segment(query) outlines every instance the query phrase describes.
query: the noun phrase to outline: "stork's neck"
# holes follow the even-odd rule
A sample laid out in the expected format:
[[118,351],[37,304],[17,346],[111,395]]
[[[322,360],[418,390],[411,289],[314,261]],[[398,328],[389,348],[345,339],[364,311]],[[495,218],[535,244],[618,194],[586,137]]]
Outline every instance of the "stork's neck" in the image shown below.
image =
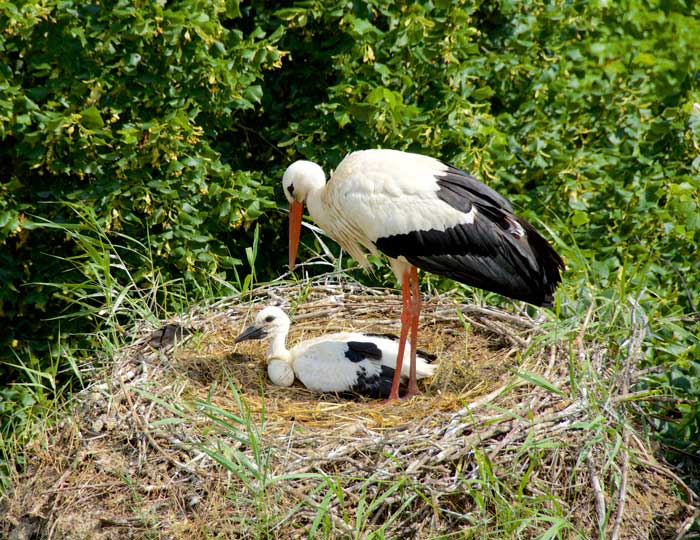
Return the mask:
[[269,350],[267,358],[267,364],[268,374],[272,383],[278,386],[282,386],[287,387],[293,384],[295,377],[293,369],[291,364],[292,360],[292,356],[286,345],[286,339],[288,332],[288,328],[277,328],[277,331],[273,333],[269,336]]
[[306,203],[308,211],[314,222],[324,230],[328,229],[328,211],[325,200],[323,196],[325,192],[326,185],[324,185],[315,189],[310,189],[306,197]]
[[268,361],[272,359],[280,359],[289,362],[290,358],[290,354],[286,346],[286,342],[287,332],[279,332],[271,336],[268,354]]

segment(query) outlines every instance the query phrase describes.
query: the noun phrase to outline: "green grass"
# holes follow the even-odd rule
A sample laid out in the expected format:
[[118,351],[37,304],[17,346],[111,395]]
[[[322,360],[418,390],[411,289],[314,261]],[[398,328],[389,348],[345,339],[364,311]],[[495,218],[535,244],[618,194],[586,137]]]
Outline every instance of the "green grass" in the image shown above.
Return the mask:
[[[66,403],[70,398],[70,392],[73,387],[72,377],[80,382],[80,373],[73,357],[66,367],[60,355],[52,355],[50,364],[46,365],[29,350],[22,354],[16,353],[15,361],[9,364],[19,375],[19,380],[0,389],[0,416],[3,420],[0,436],[0,495],[11,486],[16,471],[23,469],[27,463],[23,448],[26,444],[40,434],[44,427],[60,419],[66,408]],[[67,369],[70,373],[61,373]],[[68,382],[60,383],[67,378]]]
[[[155,266],[150,247],[124,234],[106,231],[91,207],[67,202],[65,207],[76,217],[74,222],[61,224],[38,219],[37,225],[62,232],[69,241],[75,244],[77,254],[69,259],[72,269],[63,281],[51,283],[36,283],[32,285],[51,289],[67,306],[65,312],[50,316],[56,323],[58,338],[47,354],[40,356],[29,350],[13,351],[15,357],[2,361],[3,368],[13,375],[14,382],[0,388],[0,424],[2,431],[0,451],[5,458],[0,469],[0,486],[4,491],[10,484],[14,464],[23,466],[23,446],[47,423],[51,423],[69,401],[72,393],[82,388],[85,379],[97,376],[119,350],[131,341],[134,325],[146,321],[156,325],[163,319],[181,314],[194,302],[224,294],[242,294],[254,283],[254,267],[233,285],[214,276],[205,286],[179,279],[163,280],[161,272]],[[254,265],[257,249],[257,243],[250,250],[249,264]]]

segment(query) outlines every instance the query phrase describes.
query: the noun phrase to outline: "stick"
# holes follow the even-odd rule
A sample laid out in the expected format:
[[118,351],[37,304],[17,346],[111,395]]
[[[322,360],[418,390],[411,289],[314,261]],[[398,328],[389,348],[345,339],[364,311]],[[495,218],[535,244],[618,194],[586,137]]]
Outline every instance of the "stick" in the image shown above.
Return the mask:
[[596,510],[598,518],[599,538],[604,538],[606,515],[606,508],[604,495],[600,481],[595,470],[595,466],[592,459],[590,454],[586,457],[588,466],[591,483],[594,493]]
[[623,426],[623,450],[624,454],[622,466],[620,486],[618,494],[616,514],[613,527],[610,538],[612,540],[618,540],[624,512],[626,499],[628,474],[629,454],[630,451],[628,447],[628,430]]

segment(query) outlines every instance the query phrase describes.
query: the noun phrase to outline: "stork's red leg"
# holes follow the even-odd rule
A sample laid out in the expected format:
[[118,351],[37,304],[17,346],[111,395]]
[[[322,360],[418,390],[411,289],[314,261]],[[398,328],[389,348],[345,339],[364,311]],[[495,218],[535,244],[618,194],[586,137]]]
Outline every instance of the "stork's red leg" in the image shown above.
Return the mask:
[[411,360],[407,393],[405,397],[409,397],[421,394],[417,386],[416,367],[417,332],[420,313],[422,302],[416,267],[412,267],[410,271],[411,291],[411,306],[410,310],[411,318],[411,351],[410,362]]
[[399,398],[398,392],[407,337],[411,320],[411,306],[412,308],[410,285],[410,279],[409,272],[405,270],[402,281],[402,302],[401,325],[398,353],[394,377],[387,401]]

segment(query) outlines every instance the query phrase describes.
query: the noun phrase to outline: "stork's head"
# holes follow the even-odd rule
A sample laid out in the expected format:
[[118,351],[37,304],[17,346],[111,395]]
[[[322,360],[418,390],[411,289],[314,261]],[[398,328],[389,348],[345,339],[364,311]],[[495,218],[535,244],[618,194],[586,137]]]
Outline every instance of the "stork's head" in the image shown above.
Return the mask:
[[282,182],[285,195],[291,205],[294,201],[304,203],[309,193],[322,188],[325,184],[326,180],[325,174],[322,168],[317,164],[311,161],[299,160],[290,165],[284,173]]
[[292,386],[295,376],[290,361],[290,354],[284,344],[290,325],[290,320],[286,313],[276,306],[270,306],[261,310],[256,317],[253,325],[246,329],[236,338],[235,343],[247,340],[266,339],[271,342],[271,348],[267,359],[268,373],[273,384],[280,386]]
[[290,165],[284,173],[282,182],[285,195],[290,204],[289,225],[289,262],[290,270],[294,269],[300,234],[303,205],[310,193],[320,190],[324,187],[326,180],[325,174],[320,166],[310,161],[300,160]]
[[281,335],[286,337],[290,326],[290,320],[286,313],[279,308],[274,306],[270,306],[261,310],[257,315],[253,325],[249,327],[245,330],[236,338],[235,343],[247,340],[266,339],[272,339]]

